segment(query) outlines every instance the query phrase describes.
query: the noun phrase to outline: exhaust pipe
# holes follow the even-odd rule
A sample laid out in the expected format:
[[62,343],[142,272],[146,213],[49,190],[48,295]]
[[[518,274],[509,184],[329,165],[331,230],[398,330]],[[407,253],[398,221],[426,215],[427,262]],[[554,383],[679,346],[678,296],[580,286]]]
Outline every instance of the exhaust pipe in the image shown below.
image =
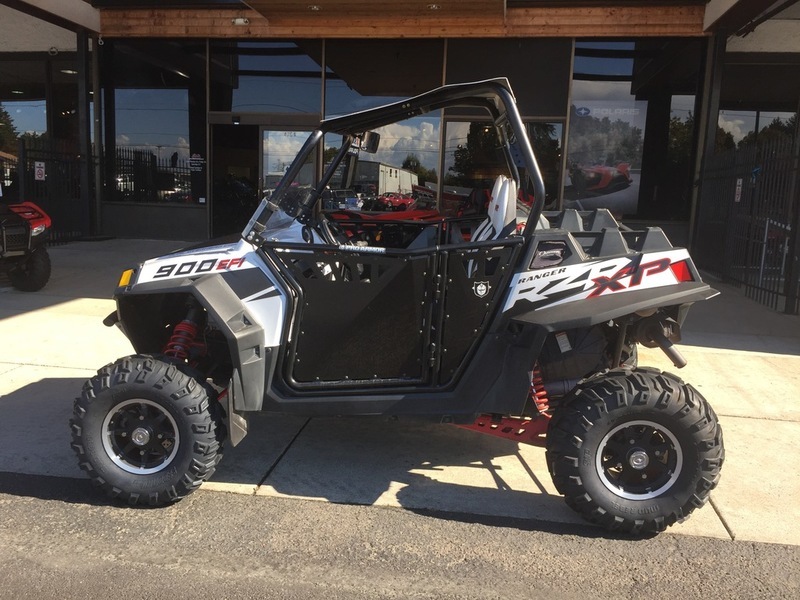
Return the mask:
[[637,341],[647,347],[652,348],[658,346],[669,358],[677,369],[683,368],[689,363],[675,346],[673,342],[679,342],[681,338],[679,324],[671,318],[661,319],[657,318],[647,318],[637,323],[635,331],[635,337]]

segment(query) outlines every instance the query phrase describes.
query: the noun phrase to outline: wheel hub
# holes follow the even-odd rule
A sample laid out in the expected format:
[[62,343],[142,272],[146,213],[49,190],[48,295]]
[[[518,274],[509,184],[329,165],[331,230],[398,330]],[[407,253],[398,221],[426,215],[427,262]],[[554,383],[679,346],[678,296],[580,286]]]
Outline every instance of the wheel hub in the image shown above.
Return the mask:
[[150,440],[150,433],[146,429],[139,427],[132,432],[131,436],[131,440],[138,446],[144,446],[148,444]]
[[642,470],[646,468],[650,461],[647,452],[640,450],[635,450],[629,457],[629,463],[631,467],[638,470]]

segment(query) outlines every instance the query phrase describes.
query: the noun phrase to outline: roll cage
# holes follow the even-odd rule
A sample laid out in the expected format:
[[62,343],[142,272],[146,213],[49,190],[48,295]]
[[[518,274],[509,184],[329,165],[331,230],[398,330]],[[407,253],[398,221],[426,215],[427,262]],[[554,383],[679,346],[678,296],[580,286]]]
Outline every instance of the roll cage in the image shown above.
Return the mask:
[[[522,197],[533,198],[522,234],[526,236],[531,234],[544,206],[545,192],[544,181],[522,121],[509,82],[505,77],[477,82],[447,85],[412,98],[343,116],[323,120],[317,129],[311,133],[269,199],[264,199],[242,233],[246,240],[258,244],[265,241],[262,235],[272,214],[280,210],[304,224],[311,220],[315,205],[338,168],[348,155],[359,147],[370,130],[442,109],[482,109],[488,113],[497,133],[509,172],[516,183]],[[295,179],[317,150],[328,133],[342,135],[342,145],[315,185],[299,190],[291,188]]]

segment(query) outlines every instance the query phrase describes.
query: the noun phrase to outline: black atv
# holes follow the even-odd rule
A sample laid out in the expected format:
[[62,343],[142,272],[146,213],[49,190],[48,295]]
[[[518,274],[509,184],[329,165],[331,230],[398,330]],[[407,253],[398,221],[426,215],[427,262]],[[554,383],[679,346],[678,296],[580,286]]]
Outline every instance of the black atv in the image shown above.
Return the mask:
[[[308,415],[374,415],[425,418],[546,446],[548,465],[556,486],[576,512],[604,527],[632,532],[659,532],[704,504],[718,481],[724,454],[721,429],[714,412],[696,390],[673,375],[637,365],[636,345],[661,346],[679,367],[686,363],[673,346],[690,303],[716,295],[702,280],[687,251],[672,246],[659,228],[631,230],[619,225],[607,211],[542,213],[544,184],[508,82],[500,79],[446,86],[395,104],[323,121],[305,143],[272,196],[263,201],[239,238],[231,243],[214,242],[145,262],[124,272],[115,293],[118,308],[104,323],[121,327],[137,352],[101,369],[76,401],[71,426],[79,464],[106,493],[132,504],[161,505],[188,495],[212,474],[220,458],[224,439],[235,445],[246,435],[248,413],[266,411]],[[349,189],[359,154],[377,151],[381,126],[440,110],[485,114],[487,130],[494,128],[504,161],[491,186],[488,215],[415,221],[333,219],[318,207],[328,185]],[[323,167],[319,158],[326,133],[342,138],[336,157]]]
[[23,202],[16,204],[0,204],[0,271],[6,272],[13,286],[19,290],[32,292],[42,289],[48,282],[51,272],[51,262],[45,246],[52,220],[33,202]]

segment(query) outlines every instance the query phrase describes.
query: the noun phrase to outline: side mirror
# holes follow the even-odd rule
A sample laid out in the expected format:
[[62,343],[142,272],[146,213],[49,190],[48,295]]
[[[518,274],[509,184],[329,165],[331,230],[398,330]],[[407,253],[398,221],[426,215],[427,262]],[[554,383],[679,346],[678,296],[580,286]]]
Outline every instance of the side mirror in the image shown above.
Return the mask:
[[378,150],[380,141],[380,134],[373,131],[368,131],[363,134],[359,150],[373,155]]

